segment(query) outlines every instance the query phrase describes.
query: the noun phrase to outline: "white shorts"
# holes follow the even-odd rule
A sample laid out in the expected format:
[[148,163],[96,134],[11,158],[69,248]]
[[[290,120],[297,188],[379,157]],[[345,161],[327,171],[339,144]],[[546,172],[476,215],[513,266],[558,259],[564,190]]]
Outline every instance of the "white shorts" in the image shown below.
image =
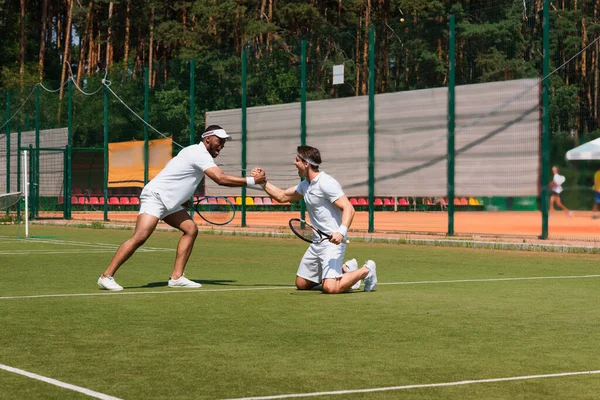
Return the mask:
[[301,261],[298,269],[297,276],[316,283],[320,284],[323,279],[333,279],[341,277],[343,273],[342,268],[346,247],[345,243],[337,245],[327,241],[317,244],[311,244],[305,253]]
[[140,209],[139,214],[146,213],[150,215],[154,216],[161,220],[168,216],[176,212],[185,209],[180,205],[171,210],[167,209],[163,202],[162,202],[159,194],[155,192],[148,190],[149,191],[143,190],[140,196]]

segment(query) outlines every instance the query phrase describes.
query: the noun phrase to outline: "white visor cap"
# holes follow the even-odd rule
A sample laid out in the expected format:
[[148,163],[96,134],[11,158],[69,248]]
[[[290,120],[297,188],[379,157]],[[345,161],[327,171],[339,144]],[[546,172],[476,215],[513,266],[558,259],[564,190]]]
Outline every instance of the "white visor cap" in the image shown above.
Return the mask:
[[209,131],[208,131],[202,134],[202,138],[204,138],[210,136],[216,136],[223,139],[230,139],[230,135],[228,135],[224,129],[217,129]]

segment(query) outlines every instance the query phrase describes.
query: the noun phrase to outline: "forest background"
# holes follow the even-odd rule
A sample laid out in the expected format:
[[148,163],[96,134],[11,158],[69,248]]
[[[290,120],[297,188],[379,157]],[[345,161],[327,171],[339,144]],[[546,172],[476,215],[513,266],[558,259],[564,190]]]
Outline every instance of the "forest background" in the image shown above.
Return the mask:
[[[195,131],[202,132],[206,111],[241,107],[241,50],[246,50],[248,65],[248,107],[300,101],[300,43],[307,41],[307,99],[311,100],[364,95],[368,94],[368,27],[375,28],[375,93],[393,92],[446,86],[448,82],[448,46],[449,16],[454,13],[457,22],[456,85],[542,76],[542,0],[447,1],[439,0],[208,0],[186,1],[150,0],[93,1],[79,0],[0,0],[0,109],[5,111],[8,100],[13,114],[40,81],[58,94],[43,98],[41,128],[66,126],[66,86],[60,86],[70,76],[88,94],[99,89],[106,72],[113,88],[130,107],[140,113],[144,110],[144,69],[148,67],[150,92],[150,123],[159,130],[171,134],[176,142],[189,143],[190,59],[195,61]],[[564,165],[564,153],[574,146],[600,136],[599,94],[600,6],[595,0],[551,0],[550,71],[558,70],[550,76],[551,163]],[[101,147],[103,138],[101,94],[95,99],[74,96],[74,146]],[[130,112],[112,112],[120,106],[111,104],[110,142],[143,138],[143,127]],[[31,127],[36,106],[30,101],[10,123],[13,132],[16,126]],[[332,86],[332,65],[345,65],[345,84]]]

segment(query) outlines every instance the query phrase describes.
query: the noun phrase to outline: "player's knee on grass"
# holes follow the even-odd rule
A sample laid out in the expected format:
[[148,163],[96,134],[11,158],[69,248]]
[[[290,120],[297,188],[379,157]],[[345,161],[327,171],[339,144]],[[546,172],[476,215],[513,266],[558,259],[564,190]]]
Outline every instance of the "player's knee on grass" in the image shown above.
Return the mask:
[[325,279],[322,283],[322,288],[324,293],[329,294],[336,294],[341,293],[341,288],[340,281],[337,279]]
[[317,286],[317,284],[311,281],[305,279],[298,276],[296,276],[296,279],[295,284],[297,289],[300,290],[308,290],[313,288],[313,287]]

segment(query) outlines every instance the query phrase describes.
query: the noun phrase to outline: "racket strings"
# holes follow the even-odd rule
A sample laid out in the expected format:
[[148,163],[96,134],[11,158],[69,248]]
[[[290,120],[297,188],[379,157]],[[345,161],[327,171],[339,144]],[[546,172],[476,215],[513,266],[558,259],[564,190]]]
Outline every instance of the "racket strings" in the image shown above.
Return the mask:
[[232,221],[235,215],[235,209],[232,203],[226,199],[221,197],[209,197],[200,199],[194,203],[196,211],[206,222],[217,225],[224,225]]
[[290,220],[290,227],[297,235],[302,237],[305,240],[311,242],[319,242],[323,237],[308,224],[304,223],[300,220]]

